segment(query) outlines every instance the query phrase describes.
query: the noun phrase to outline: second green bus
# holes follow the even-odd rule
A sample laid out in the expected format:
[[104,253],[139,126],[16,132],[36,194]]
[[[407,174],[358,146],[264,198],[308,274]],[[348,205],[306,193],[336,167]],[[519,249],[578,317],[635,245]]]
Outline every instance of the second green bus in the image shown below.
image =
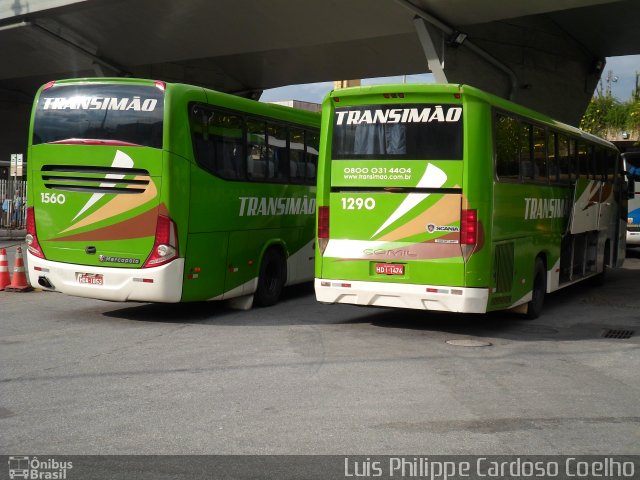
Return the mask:
[[324,302],[475,313],[519,307],[531,318],[541,314],[545,294],[591,277],[603,278],[607,268],[620,266],[624,260],[627,195],[618,152],[612,144],[523,107],[465,85],[385,85],[331,91],[323,103],[322,141],[318,180],[318,215],[315,284],[317,300]]

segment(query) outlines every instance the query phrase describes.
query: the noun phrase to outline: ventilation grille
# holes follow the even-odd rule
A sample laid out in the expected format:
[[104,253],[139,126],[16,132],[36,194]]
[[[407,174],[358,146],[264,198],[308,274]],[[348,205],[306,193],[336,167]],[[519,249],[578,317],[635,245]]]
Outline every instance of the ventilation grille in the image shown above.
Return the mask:
[[148,171],[143,169],[83,166],[46,165],[41,168],[41,177],[47,189],[91,193],[98,193],[107,194],[111,193],[126,194],[140,194],[144,192],[150,181]]
[[634,334],[634,330],[622,329],[608,329],[603,332],[602,336],[603,338],[618,339],[627,339],[631,338]]
[[507,293],[511,291],[512,287],[514,262],[514,244],[511,242],[497,245],[495,251],[495,261],[494,270],[496,278],[496,293]]

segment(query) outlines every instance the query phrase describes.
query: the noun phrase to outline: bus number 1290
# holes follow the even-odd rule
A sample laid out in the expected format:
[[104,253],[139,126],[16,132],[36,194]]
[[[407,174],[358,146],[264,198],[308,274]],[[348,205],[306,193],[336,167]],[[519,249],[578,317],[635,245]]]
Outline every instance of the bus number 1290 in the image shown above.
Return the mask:
[[376,204],[374,199],[369,197],[365,198],[354,198],[351,197],[347,198],[342,198],[342,209],[351,210],[360,210],[364,208],[368,210],[372,210],[375,208]]

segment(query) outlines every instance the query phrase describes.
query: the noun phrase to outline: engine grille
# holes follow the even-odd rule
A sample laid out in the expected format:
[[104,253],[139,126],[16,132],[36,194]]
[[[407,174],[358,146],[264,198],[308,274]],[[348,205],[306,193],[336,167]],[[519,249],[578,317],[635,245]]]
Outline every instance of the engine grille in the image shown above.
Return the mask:
[[149,172],[144,169],[84,166],[46,165],[41,168],[41,177],[46,188],[54,190],[94,193],[142,194],[150,183]]

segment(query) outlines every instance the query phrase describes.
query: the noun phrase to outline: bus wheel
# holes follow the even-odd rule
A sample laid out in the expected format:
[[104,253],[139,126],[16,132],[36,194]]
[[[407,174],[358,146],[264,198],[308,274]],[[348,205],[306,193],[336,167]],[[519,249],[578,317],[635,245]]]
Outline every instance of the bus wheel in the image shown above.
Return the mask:
[[262,260],[255,297],[255,301],[258,306],[270,306],[275,304],[278,300],[280,296],[286,280],[286,262],[281,252],[275,248],[269,248],[265,254]]
[[546,290],[546,270],[545,265],[542,259],[537,258],[535,264],[532,294],[532,298],[527,305],[526,318],[531,319],[537,318],[542,312]]

